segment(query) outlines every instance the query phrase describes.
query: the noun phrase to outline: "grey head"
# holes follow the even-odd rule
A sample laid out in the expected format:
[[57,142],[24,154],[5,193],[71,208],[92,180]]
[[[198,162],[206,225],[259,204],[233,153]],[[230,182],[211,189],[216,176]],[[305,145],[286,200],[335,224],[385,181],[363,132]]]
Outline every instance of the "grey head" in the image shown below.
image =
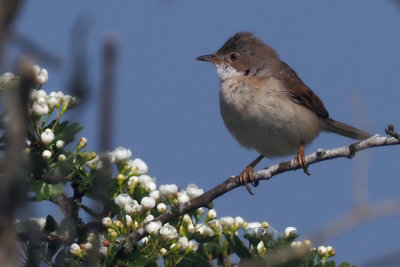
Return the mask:
[[274,50],[249,32],[239,32],[229,38],[221,48],[214,54],[205,55],[197,57],[197,60],[205,61],[214,63],[217,66],[233,67],[239,73],[246,76],[252,76],[262,72],[264,75],[273,74],[274,66],[278,66],[282,63]]

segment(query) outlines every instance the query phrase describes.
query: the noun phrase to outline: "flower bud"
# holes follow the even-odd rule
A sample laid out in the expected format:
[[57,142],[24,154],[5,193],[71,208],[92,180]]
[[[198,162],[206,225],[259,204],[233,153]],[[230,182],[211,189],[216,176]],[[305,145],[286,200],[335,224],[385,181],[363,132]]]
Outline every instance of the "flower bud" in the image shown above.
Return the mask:
[[47,130],[46,128],[44,132],[42,132],[41,136],[41,140],[44,144],[48,144],[52,143],[55,137],[53,132],[49,127]]
[[206,218],[210,220],[215,219],[217,216],[217,214],[215,210],[214,209],[210,209],[207,213]]
[[63,162],[67,159],[65,155],[64,154],[60,154],[58,157],[58,161],[61,162]]
[[317,251],[320,256],[324,256],[327,252],[327,248],[324,246],[319,246],[317,249]]
[[80,137],[80,141],[79,139],[77,150],[79,150],[85,147],[86,147],[87,143],[87,139],[83,137],[81,139]]
[[56,146],[58,149],[62,149],[64,146],[64,141],[62,140],[57,140],[56,145]]
[[166,206],[164,203],[159,203],[157,206],[157,210],[159,213],[163,213],[165,212],[167,207]]
[[42,153],[42,157],[46,160],[47,160],[51,159],[52,155],[52,152],[48,150],[44,150]]

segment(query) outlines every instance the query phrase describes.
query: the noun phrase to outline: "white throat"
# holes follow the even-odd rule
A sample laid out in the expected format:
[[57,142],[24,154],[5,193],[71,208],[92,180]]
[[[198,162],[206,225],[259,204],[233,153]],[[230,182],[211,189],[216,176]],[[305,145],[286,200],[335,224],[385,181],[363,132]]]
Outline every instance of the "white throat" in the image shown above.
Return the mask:
[[222,82],[223,82],[233,77],[236,77],[241,75],[235,68],[228,64],[216,64],[217,69],[217,73]]

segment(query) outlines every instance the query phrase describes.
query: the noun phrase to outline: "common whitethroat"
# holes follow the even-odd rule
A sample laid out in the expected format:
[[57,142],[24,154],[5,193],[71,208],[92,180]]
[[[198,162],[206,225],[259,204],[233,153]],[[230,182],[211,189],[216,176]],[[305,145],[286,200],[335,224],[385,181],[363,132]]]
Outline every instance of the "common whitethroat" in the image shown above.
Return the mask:
[[263,157],[270,158],[286,156],[297,153],[295,160],[297,167],[302,167],[305,173],[309,174],[305,162],[304,147],[312,142],[318,135],[322,131],[332,132],[347,137],[360,140],[368,138],[370,134],[343,123],[330,118],[329,114],[320,98],[304,83],[290,66],[281,60],[274,49],[264,43],[249,32],[239,32],[228,39],[225,43],[216,53],[197,57],[198,60],[211,62],[215,64],[220,81],[220,111],[226,127],[242,146],[258,151],[261,155],[248,165],[240,175],[240,181],[252,195],[248,182],[257,187],[258,183],[253,177],[253,168],[260,162]]

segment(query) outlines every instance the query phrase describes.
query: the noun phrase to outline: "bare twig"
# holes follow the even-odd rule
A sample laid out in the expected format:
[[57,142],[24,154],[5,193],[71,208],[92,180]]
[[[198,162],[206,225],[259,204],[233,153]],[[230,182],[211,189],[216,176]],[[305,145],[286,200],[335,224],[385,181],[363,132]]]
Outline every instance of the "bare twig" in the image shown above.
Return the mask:
[[[238,176],[233,176],[202,195],[186,203],[174,206],[168,211],[154,219],[154,221],[160,221],[164,224],[184,214],[194,210],[200,207],[207,207],[212,200],[242,185],[241,184]],[[350,145],[329,150],[317,149],[319,150],[305,157],[306,164],[311,165],[318,162],[343,157],[352,158],[356,152],[370,148],[380,146],[395,145],[400,144],[400,140],[393,137],[382,137],[377,135],[367,139]],[[276,175],[285,172],[298,169],[298,167],[295,161],[291,160],[274,165],[258,171],[254,173],[254,177],[257,181],[270,179]],[[138,240],[147,235],[144,225],[129,235],[128,239]]]

